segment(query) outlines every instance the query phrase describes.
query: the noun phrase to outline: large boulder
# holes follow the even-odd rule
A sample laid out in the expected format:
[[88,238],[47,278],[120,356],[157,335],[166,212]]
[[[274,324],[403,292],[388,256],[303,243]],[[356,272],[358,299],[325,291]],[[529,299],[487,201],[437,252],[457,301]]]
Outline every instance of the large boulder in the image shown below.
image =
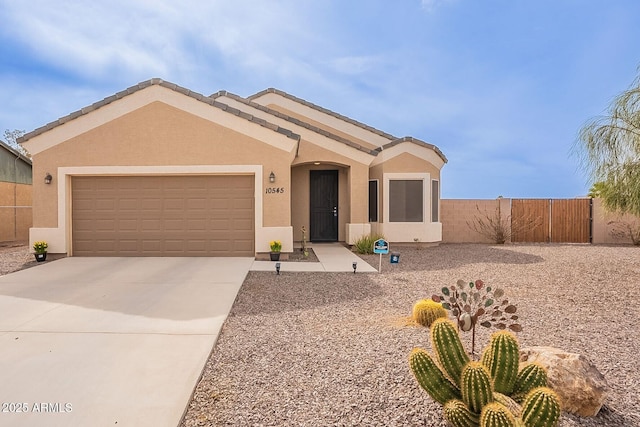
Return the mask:
[[557,393],[561,401],[562,410],[582,417],[592,417],[597,415],[607,396],[609,389],[606,379],[590,361],[582,355],[571,353],[552,347],[531,347],[520,350],[520,362],[538,362],[547,369],[549,386]]

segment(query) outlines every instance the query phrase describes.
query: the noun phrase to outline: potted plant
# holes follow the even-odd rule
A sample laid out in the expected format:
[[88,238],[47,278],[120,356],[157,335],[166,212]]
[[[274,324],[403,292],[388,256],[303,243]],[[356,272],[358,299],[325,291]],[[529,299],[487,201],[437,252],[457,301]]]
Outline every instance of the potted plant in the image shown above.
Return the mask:
[[270,257],[271,261],[278,261],[280,257],[280,253],[282,248],[282,244],[280,240],[275,240],[270,242]]
[[47,250],[48,246],[47,242],[43,241],[36,241],[33,245],[34,255],[37,262],[41,262],[46,260]]

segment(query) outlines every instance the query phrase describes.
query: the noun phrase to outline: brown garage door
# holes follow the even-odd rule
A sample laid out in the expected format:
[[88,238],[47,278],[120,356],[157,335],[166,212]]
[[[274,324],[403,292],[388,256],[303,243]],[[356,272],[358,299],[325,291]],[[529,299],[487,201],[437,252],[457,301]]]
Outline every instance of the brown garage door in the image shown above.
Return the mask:
[[253,176],[113,176],[109,177],[72,177],[72,229],[73,255],[80,256],[254,256],[254,180]]

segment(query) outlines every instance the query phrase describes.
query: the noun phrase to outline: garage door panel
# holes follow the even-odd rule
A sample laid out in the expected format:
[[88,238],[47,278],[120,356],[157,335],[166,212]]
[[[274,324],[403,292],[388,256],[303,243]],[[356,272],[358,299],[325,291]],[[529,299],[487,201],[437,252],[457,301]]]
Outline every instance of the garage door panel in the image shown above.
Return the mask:
[[115,177],[72,177],[72,230],[74,255],[115,256],[254,256],[254,176],[170,176],[136,177],[119,176]]

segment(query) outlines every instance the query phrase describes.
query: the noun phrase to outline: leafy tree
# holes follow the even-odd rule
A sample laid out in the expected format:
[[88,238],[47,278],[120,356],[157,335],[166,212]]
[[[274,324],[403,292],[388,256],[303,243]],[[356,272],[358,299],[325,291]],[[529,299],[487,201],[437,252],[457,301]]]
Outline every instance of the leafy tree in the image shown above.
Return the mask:
[[599,186],[599,195],[603,200],[604,205],[608,210],[623,213],[628,213],[640,216],[640,74],[630,87],[614,99],[608,110],[608,115],[594,118],[587,122],[580,132],[574,148],[574,153],[578,155],[582,167]]
[[588,197],[593,198],[598,198],[600,197],[604,187],[604,183],[602,182],[595,182],[590,188],[589,190]]
[[11,147],[23,155],[27,157],[31,157],[25,148],[17,142],[17,139],[24,135],[26,131],[17,129],[11,130],[5,129],[4,134],[4,141]]

